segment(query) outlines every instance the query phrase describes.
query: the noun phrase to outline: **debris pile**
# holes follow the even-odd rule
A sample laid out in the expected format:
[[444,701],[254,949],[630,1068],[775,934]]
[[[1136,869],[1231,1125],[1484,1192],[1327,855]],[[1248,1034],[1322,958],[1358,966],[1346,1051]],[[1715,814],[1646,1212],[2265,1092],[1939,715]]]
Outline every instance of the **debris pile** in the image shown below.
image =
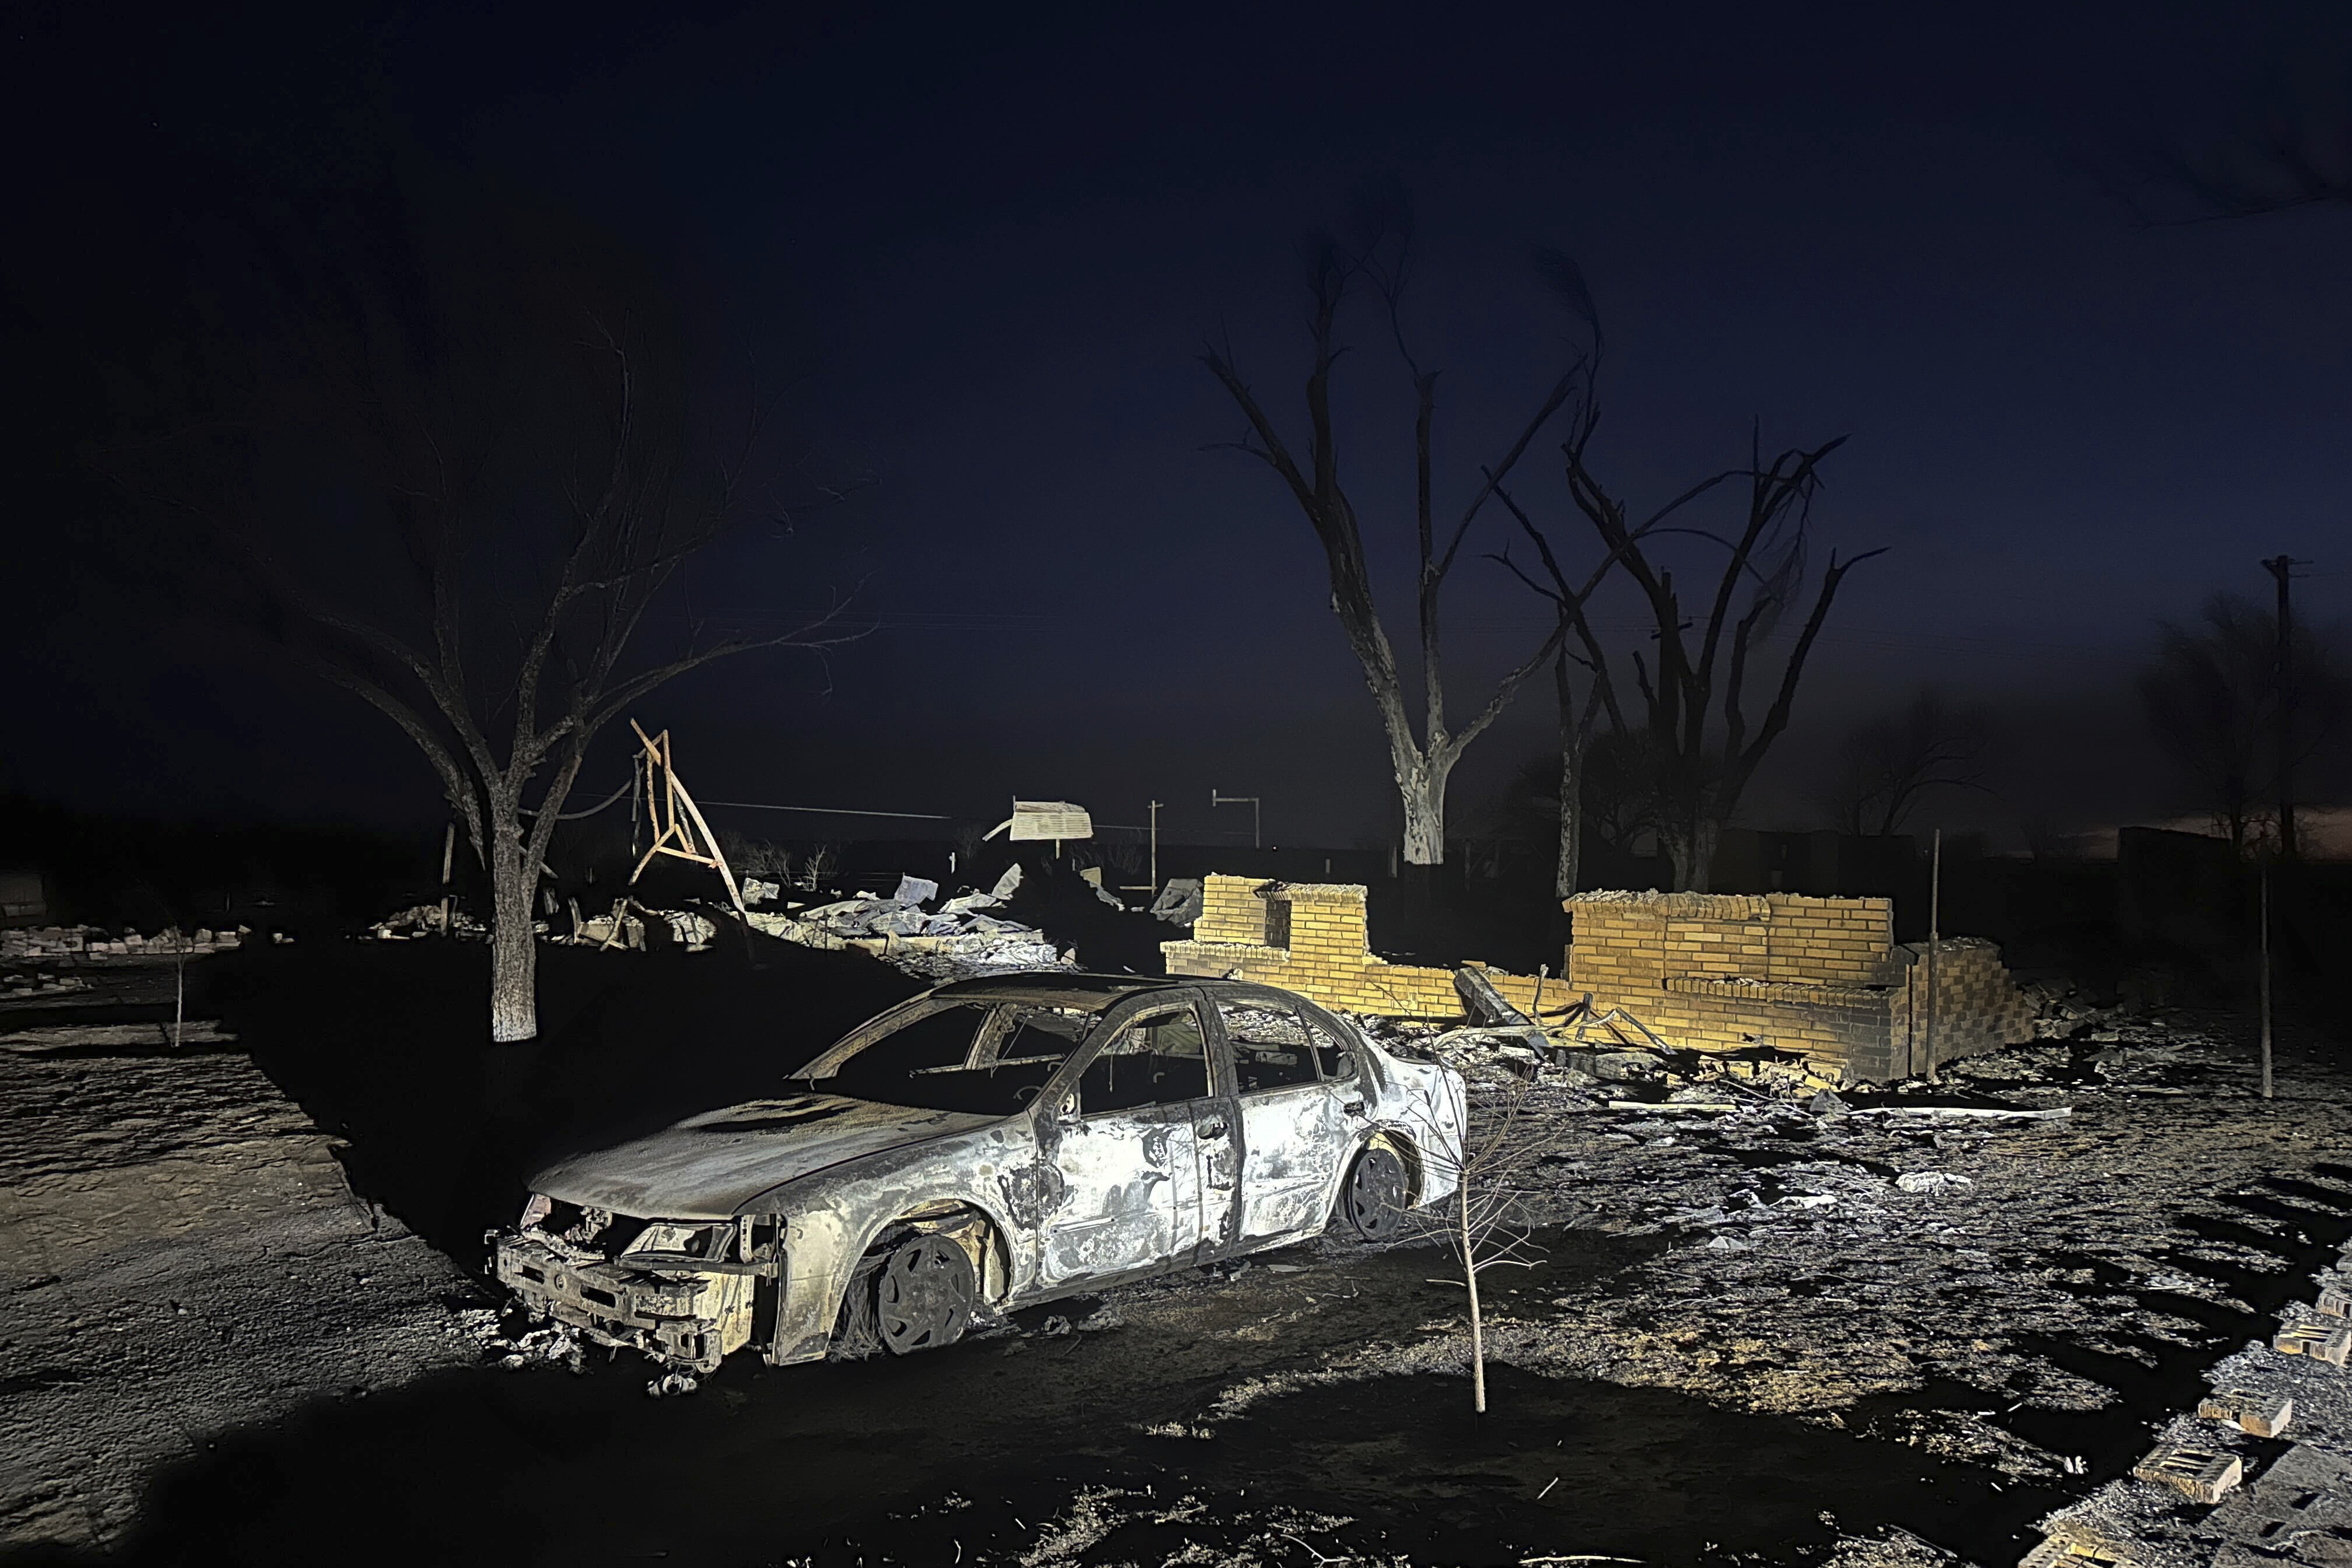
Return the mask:
[[201,928],[186,934],[171,926],[150,937],[130,929],[116,935],[89,924],[66,927],[44,927],[0,931],[0,961],[194,955],[236,949],[252,932],[242,925],[230,931]]
[[1202,879],[1171,879],[1153,900],[1148,910],[1152,916],[1172,925],[1188,930],[1197,922],[1202,912],[1204,891]]
[[564,1325],[551,1324],[530,1328],[511,1337],[494,1331],[485,1338],[486,1353],[506,1371],[522,1371],[535,1363],[560,1364],[577,1374],[585,1369],[585,1350],[575,1330]]
[[32,996],[88,990],[90,983],[78,976],[31,970],[16,970],[0,974],[0,1000],[15,1000]]
[[988,892],[971,891],[947,899],[933,909],[924,907],[939,895],[936,882],[903,876],[894,897],[858,896],[813,907],[787,904],[785,913],[750,912],[746,917],[755,930],[803,945],[827,950],[852,949],[880,957],[904,972],[936,980],[1025,970],[1073,968],[1073,956],[1057,952],[1050,940],[1035,928],[984,912],[1003,906],[1021,884],[1021,869],[1015,865]]
[[[2278,1309],[2271,1342],[2253,1341],[2213,1368],[2192,1413],[2185,1411],[2157,1429],[2155,1444],[2128,1473],[2041,1521],[2047,1538],[2025,1561],[2058,1563],[2085,1554],[2077,1542],[2096,1542],[2105,1562],[2150,1568],[2188,1568],[2190,1564],[2339,1563],[2348,1555],[2343,1542],[2352,1536],[2352,1460],[2342,1451],[2352,1437],[2352,1379],[2329,1346],[2352,1337],[2352,1245],[2346,1245]],[[2302,1202],[2342,1196],[2305,1182],[2296,1194]],[[2339,1187],[2341,1166],[2321,1169]]]
[[2119,1005],[2098,1004],[2071,984],[2038,981],[2019,987],[2032,1010],[2032,1023],[2036,1039],[2063,1039],[2086,1036],[2105,1026],[2111,1026],[2127,1016],[2126,1009]]
[[1803,1102],[1841,1086],[1837,1068],[1764,1044],[1728,1051],[1676,1048],[1624,1007],[1598,1011],[1586,996],[1538,1025],[1499,996],[1478,966],[1465,966],[1454,977],[1467,1009],[1479,1022],[1454,1027],[1367,1016],[1353,1016],[1357,1026],[1392,1048],[1453,1067],[1475,1084],[1498,1085],[1512,1080],[1599,1094],[1602,1086],[1617,1086],[1610,1091],[1673,1102]]
[[488,934],[487,926],[461,910],[450,909],[446,928],[442,904],[420,904],[388,916],[370,926],[370,934],[378,941],[403,941],[451,935],[465,940],[485,940]]

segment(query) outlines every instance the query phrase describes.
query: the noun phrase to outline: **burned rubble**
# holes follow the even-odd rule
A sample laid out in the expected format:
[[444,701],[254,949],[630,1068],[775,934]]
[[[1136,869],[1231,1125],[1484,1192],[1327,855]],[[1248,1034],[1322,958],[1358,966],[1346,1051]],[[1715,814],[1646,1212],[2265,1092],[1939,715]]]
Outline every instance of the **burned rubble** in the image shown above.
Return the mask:
[[860,896],[813,906],[788,902],[781,912],[752,911],[744,918],[754,930],[805,946],[863,951],[910,974],[937,979],[1032,970],[1076,967],[1073,957],[1061,952],[1037,929],[988,911],[1003,908],[1021,886],[1022,869],[1016,863],[987,891],[971,890],[940,900],[937,883],[905,876],[888,898]]
[[[1075,1421],[1115,1396],[1135,1415],[1087,1438],[1088,1463],[1057,1480],[1002,1483],[1018,1502],[948,1504],[949,1487],[826,1518],[862,1550],[936,1527],[942,1556],[1037,1566],[1158,1560],[1483,1562],[1472,1540],[1503,1539],[1514,1556],[1680,1557],[1590,1510],[1649,1422],[1703,1447],[1752,1422],[1848,1468],[1814,1477],[1838,1520],[1788,1531],[1774,1558],[1856,1564],[2093,1561],[2173,1568],[2216,1558],[2332,1562],[2345,1432],[2341,1246],[2352,1234],[2352,1097],[2335,1066],[2301,1049],[2265,1103],[2238,1022],[2209,1014],[2134,1011],[2053,984],[2026,987],[2029,1039],[1942,1064],[1941,1082],[1857,1080],[1842,1064],[1761,1041],[1696,1050],[1631,1006],[1548,982],[1519,996],[1467,965],[1444,973],[1454,1017],[1346,1015],[1384,1049],[1459,1071],[1474,1131],[1515,1117],[1531,1143],[1506,1194],[1527,1267],[1491,1275],[1482,1331],[1496,1437],[1412,1448],[1419,1535],[1391,1497],[1315,1464],[1311,1492],[1271,1495],[1252,1476],[1303,1430],[1462,1405],[1470,1365],[1461,1290],[1435,1227],[1375,1244],[1340,1235],[979,1321],[936,1376],[957,1380],[1075,1354],[1051,1397]],[[87,1100],[62,1161],[18,1141],[7,1222],[51,1259],[11,1301],[16,1343],[38,1347],[48,1383],[6,1405],[18,1454],[82,1455],[105,1485],[33,1461],[11,1474],[11,1540],[112,1541],[136,1515],[140,1468],[193,1451],[148,1425],[89,1420],[87,1394],[113,1323],[143,1340],[121,1376],[184,1379],[184,1405],[142,1392],[144,1407],[194,1410],[263,1363],[285,1369],[260,1415],[324,1399],[342,1409],[429,1370],[489,1377],[528,1405],[545,1383],[774,1422],[803,1404],[697,1352],[650,1366],[560,1323],[533,1322],[363,1197],[337,1146],[239,1061],[236,1039],[203,1018],[177,1048],[150,1023],[116,1040],[48,1023],[8,1034],[12,1099],[54,1128]],[[751,928],[819,960],[921,983],[1025,947],[1040,977],[1071,973],[1070,948],[1007,916],[1015,887],[942,894],[913,879],[890,895],[758,892]],[[581,942],[558,916],[545,940],[589,973],[634,973],[626,935]],[[51,969],[161,994],[174,966],[100,953]],[[222,1215],[123,1224],[157,1190],[236,1194]],[[1570,1447],[1538,1474],[1537,1457],[1595,1412],[1626,1425],[1608,1460]],[[1926,1476],[1960,1511],[1874,1502],[1846,1489]],[[808,1428],[866,1419],[855,1380],[824,1383]],[[231,1238],[283,1232],[306,1258],[212,1261]],[[163,1094],[183,1109],[148,1132],[127,1104]],[[292,1177],[219,1154],[262,1140]],[[738,945],[706,936],[695,968],[739,963]],[[436,950],[370,940],[370,955],[404,964]],[[175,1338],[194,1317],[214,1335],[198,1361]],[[628,912],[687,952],[695,948],[651,908]],[[114,1224],[129,1249],[76,1255]]]

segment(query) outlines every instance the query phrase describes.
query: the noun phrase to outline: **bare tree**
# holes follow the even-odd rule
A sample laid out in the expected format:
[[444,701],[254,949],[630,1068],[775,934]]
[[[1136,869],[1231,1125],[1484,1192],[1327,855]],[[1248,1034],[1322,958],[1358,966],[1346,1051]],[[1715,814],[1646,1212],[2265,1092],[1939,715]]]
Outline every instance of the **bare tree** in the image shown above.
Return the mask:
[[[1579,891],[1588,756],[1602,713],[1607,711],[1618,734],[1625,730],[1606,675],[1606,658],[1581,611],[1617,559],[1613,552],[1581,584],[1571,584],[1543,535],[1507,493],[1502,499],[1535,542],[1549,580],[1542,583],[1519,569],[1506,552],[1496,558],[1537,593],[1553,603],[1562,626],[1574,630],[1586,650],[1580,655],[1571,651],[1565,638],[1553,654],[1553,681],[1557,719],[1557,773],[1551,797],[1557,819],[1555,895],[1564,900]],[[1580,705],[1570,668],[1579,664],[1593,675]]]
[[[1545,531],[1492,474],[1496,492],[1535,549],[1545,575],[1539,579],[1499,557],[1530,588],[1552,603],[1563,628],[1572,628],[1593,686],[1579,712],[1565,658],[1554,665],[1560,715],[1562,842],[1558,884],[1573,891],[1576,875],[1573,821],[1582,795],[1582,760],[1602,714],[1618,735],[1643,732],[1640,748],[1656,805],[1653,829],[1669,858],[1676,890],[1706,890],[1716,841],[1756,770],[1787,725],[1804,666],[1846,574],[1878,550],[1840,563],[1833,552],[1767,710],[1751,732],[1746,708],[1746,685],[1756,654],[1804,590],[1811,507],[1820,487],[1819,466],[1844,439],[1784,451],[1767,465],[1754,438],[1748,465],[1710,474],[1637,523],[1595,475],[1589,458],[1601,415],[1597,384],[1603,346],[1598,313],[1581,270],[1563,253],[1539,252],[1537,267],[1551,291],[1591,332],[1562,447],[1570,498],[1605,547],[1601,567],[1582,583],[1571,583]],[[1635,584],[1654,620],[1655,669],[1638,649],[1627,657],[1643,709],[1640,724],[1630,723],[1609,660],[1585,611],[1607,572],[1621,564]],[[1695,649],[1673,573],[1655,553],[1664,535],[1697,535],[1727,552]],[[1738,479],[1747,480],[1747,517],[1730,539],[1679,521],[1685,510]]]
[[2283,710],[2294,715],[2294,746],[2287,758],[2290,766],[2306,763],[2335,741],[2352,690],[2330,648],[2314,633],[2298,627],[2290,668],[2294,688],[2283,695],[2278,685],[2278,625],[2275,614],[2233,594],[2210,598],[2195,626],[2159,622],[2158,647],[2137,682],[2143,710],[2154,737],[2180,771],[2196,805],[2242,855],[2269,822],[2260,805],[2276,786],[2278,719]]
[[1958,704],[1936,688],[1920,689],[1901,710],[1865,721],[1847,732],[1839,745],[1829,793],[1834,825],[1843,832],[1861,836],[1885,836],[1898,833],[1908,816],[1927,796],[1939,790],[1983,788],[1979,764],[1989,736],[1989,720],[1982,708]]
[[[1387,740],[1404,817],[1403,858],[1415,867],[1444,862],[1447,782],[1465,748],[1493,724],[1527,680],[1542,669],[1566,637],[1565,623],[1555,628],[1531,655],[1504,676],[1475,715],[1458,730],[1449,726],[1441,637],[1440,594],[1475,520],[1538,436],[1569,401],[1580,370],[1573,363],[1552,384],[1475,486],[1459,513],[1441,525],[1437,510],[1433,443],[1440,373],[1424,367],[1410,346],[1402,314],[1411,254],[1411,222],[1400,216],[1382,226],[1366,223],[1353,246],[1319,237],[1307,248],[1311,360],[1305,393],[1307,430],[1304,450],[1296,452],[1224,349],[1208,352],[1203,362],[1240,408],[1249,429],[1235,447],[1267,464],[1304,513],[1325,552],[1332,607],[1365,677]],[[1358,512],[1343,484],[1332,398],[1333,370],[1347,350],[1339,340],[1339,317],[1350,293],[1368,287],[1384,305],[1390,335],[1412,389],[1417,561],[1414,600],[1422,687],[1418,735],[1396,656],[1377,606]]]
[[[524,217],[463,195],[442,206],[436,196],[404,204],[394,224],[344,213],[268,226],[254,237],[252,321],[215,323],[203,414],[148,449],[147,464],[231,563],[249,610],[292,657],[378,710],[415,744],[434,771],[491,885],[490,1038],[523,1042],[538,1034],[532,900],[563,807],[597,732],[667,682],[712,661],[760,647],[820,648],[842,639],[839,601],[776,635],[711,637],[684,626],[667,658],[632,658],[648,612],[688,562],[740,518],[757,419],[723,456],[699,451],[681,343],[657,291],[615,253],[540,211]],[[371,571],[373,541],[390,541],[394,571]]]
[[[1445,1091],[1454,1099],[1439,1118],[1460,1131],[1458,1139],[1442,1126],[1424,1127],[1415,1142],[1433,1173],[1452,1179],[1455,1191],[1443,1206],[1415,1212],[1418,1229],[1444,1239],[1463,1269],[1475,1411],[1486,1412],[1486,1321],[1479,1283],[1484,1273],[1498,1268],[1530,1268],[1537,1260],[1528,1248],[1534,1227],[1525,1209],[1529,1192],[1541,1188],[1538,1167],[1564,1146],[1570,1124],[1556,1099],[1525,1078],[1500,1068],[1473,1068],[1444,1075]],[[1499,1037],[1520,1036],[1541,1045],[1540,1029],[1490,1031]]]
[[[1629,525],[1627,509],[1595,476],[1588,458],[1600,412],[1590,399],[1570,420],[1571,434],[1563,446],[1570,492],[1576,505],[1634,581],[1654,620],[1655,668],[1638,649],[1629,656],[1658,777],[1662,811],[1658,834],[1677,890],[1707,890],[1716,842],[1759,764],[1788,725],[1803,669],[1846,574],[1881,549],[1840,562],[1832,552],[1764,715],[1751,728],[1746,707],[1749,675],[1759,647],[1805,591],[1811,506],[1820,486],[1819,466],[1845,438],[1811,449],[1789,448],[1766,464],[1757,447],[1748,466],[1709,478],[1677,498],[1640,529]],[[1688,619],[1671,570],[1654,558],[1648,531],[1703,532],[1686,528],[1659,529],[1663,519],[1732,478],[1747,480],[1746,518],[1732,537],[1703,533],[1727,552],[1709,594],[1703,623]],[[1595,679],[1612,681],[1607,666],[1600,665]]]

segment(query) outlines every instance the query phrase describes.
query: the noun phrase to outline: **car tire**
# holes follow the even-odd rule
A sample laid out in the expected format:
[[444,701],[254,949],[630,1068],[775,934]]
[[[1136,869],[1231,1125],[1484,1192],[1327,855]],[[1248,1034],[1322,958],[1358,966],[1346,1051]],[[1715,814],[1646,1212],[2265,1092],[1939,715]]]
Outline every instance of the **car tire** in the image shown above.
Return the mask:
[[1402,1162],[1392,1150],[1376,1145],[1365,1149],[1356,1158],[1341,1192],[1341,1209],[1352,1232],[1362,1240],[1378,1242],[1395,1238],[1402,1230],[1409,1204],[1408,1182]]
[[977,1284],[969,1255],[952,1238],[933,1233],[913,1236],[891,1251],[875,1277],[873,1293],[874,1330],[883,1347],[898,1356],[941,1347],[961,1339],[971,1321]]

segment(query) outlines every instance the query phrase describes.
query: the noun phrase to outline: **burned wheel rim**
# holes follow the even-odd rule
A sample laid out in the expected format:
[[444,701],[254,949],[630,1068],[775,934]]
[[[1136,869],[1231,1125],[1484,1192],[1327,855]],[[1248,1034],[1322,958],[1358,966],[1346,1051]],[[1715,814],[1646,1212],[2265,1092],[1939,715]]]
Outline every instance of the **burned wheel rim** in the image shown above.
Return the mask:
[[1407,1204],[1406,1178],[1402,1163],[1393,1152],[1382,1148],[1370,1148],[1359,1156],[1350,1173],[1344,1196],[1347,1216],[1354,1231],[1366,1240],[1383,1240],[1397,1235],[1402,1227]]
[[969,1258],[959,1245],[939,1236],[920,1236],[907,1242],[891,1253],[876,1283],[876,1326],[884,1346],[895,1355],[950,1344],[961,1337],[971,1320],[975,1280]]

